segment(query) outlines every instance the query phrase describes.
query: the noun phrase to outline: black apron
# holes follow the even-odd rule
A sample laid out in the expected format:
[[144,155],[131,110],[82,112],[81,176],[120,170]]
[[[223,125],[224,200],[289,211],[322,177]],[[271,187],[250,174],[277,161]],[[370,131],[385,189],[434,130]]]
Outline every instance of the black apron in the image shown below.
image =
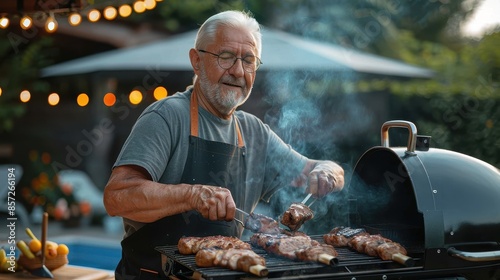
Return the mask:
[[[116,279],[168,279],[163,271],[169,271],[169,267],[162,268],[161,254],[154,247],[165,245],[176,245],[182,236],[208,236],[213,235],[240,236],[242,229],[236,222],[213,221],[203,218],[196,210],[188,212],[163,218],[155,222],[147,224],[126,238],[121,242],[122,250],[122,258],[116,269],[115,274]],[[237,118],[233,116],[237,132],[238,146],[225,143],[205,140],[198,137],[198,105],[194,90],[191,96],[190,114],[191,132],[189,140],[189,148],[188,155],[180,183],[193,184],[199,184],[219,186],[228,188],[231,192],[236,204],[244,209],[244,189],[246,170],[244,158],[245,154],[244,142],[239,127]],[[237,185],[241,188],[236,191]]]

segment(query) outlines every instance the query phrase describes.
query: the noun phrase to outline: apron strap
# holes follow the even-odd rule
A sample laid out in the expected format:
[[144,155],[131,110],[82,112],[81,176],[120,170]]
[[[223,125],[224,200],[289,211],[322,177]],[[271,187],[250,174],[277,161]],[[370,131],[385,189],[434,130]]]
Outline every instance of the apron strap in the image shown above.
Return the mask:
[[[190,135],[193,136],[198,137],[198,133],[199,129],[198,124],[199,124],[198,119],[198,104],[195,91],[193,90],[192,95],[191,93],[190,110],[190,119],[191,117],[190,124]],[[239,123],[238,119],[233,115],[234,120],[235,124],[235,128],[237,133],[238,147],[242,148],[243,146],[244,148],[244,141],[240,130]]]

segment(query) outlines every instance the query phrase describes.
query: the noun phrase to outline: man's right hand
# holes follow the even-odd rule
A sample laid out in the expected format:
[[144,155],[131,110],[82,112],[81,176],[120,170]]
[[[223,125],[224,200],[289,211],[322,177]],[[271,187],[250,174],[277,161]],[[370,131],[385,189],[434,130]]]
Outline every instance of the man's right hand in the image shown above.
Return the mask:
[[190,200],[194,209],[200,213],[203,217],[213,221],[220,220],[232,221],[234,219],[236,206],[233,199],[230,191],[226,188],[204,185],[193,185]]

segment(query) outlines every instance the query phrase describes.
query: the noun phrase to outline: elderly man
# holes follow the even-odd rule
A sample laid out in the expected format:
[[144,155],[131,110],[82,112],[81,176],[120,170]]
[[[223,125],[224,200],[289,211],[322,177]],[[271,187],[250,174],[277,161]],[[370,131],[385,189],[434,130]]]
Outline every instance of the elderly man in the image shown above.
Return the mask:
[[306,158],[295,151],[281,140],[270,128],[253,115],[236,109],[249,98],[261,60],[261,40],[260,27],[256,20],[244,12],[226,11],[210,17],[198,30],[194,48],[189,50],[189,56],[195,75],[194,83],[186,90],[154,103],[143,112],[134,126],[119,155],[104,193],[104,203],[110,216],[122,216],[126,233],[122,245],[122,258],[116,270],[117,279],[133,276],[145,276],[166,277],[161,270],[160,255],[153,248],[159,245],[176,244],[181,236],[204,236],[215,235],[240,236],[243,228],[233,220],[237,217],[236,207],[251,213],[260,199],[267,200],[275,191],[284,186],[303,187],[317,198],[341,190],[344,184],[344,170],[333,161],[319,161]]

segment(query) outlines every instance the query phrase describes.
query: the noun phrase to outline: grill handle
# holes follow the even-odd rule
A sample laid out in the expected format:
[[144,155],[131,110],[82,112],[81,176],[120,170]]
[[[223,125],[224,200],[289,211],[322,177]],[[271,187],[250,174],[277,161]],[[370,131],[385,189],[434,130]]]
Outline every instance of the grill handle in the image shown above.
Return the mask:
[[383,147],[390,147],[389,140],[389,129],[394,127],[407,128],[409,132],[409,134],[406,154],[414,154],[416,149],[417,129],[415,125],[411,122],[402,120],[391,120],[393,121],[388,121],[383,124],[381,128],[381,138]]
[[453,247],[448,248],[448,254],[449,254],[454,257],[457,257],[461,259],[474,262],[478,262],[495,261],[500,260],[500,251],[475,252],[470,252],[459,250]]

